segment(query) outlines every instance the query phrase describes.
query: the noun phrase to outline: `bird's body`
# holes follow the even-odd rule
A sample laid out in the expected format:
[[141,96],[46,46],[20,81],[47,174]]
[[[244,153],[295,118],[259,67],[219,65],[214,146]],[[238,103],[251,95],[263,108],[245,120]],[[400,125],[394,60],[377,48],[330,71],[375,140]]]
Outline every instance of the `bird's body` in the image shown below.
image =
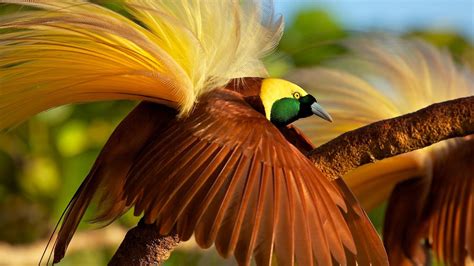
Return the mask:
[[[370,244],[371,239],[379,237],[353,196],[341,181],[327,179],[303,153],[312,147],[300,133],[290,126],[275,127],[265,116],[263,105],[259,99],[261,79],[243,80],[242,87],[233,86],[215,90],[203,96],[187,118],[179,118],[175,109],[152,103],[142,103],[120,124],[107,143],[90,173],[79,190],[66,213],[55,249],[55,260],[60,260],[89,200],[98,195],[101,208],[97,221],[107,222],[116,218],[133,205],[136,216],[143,213],[146,223],[155,223],[161,234],[165,235],[176,231],[182,240],[188,240],[194,232],[197,243],[206,248],[214,244],[221,255],[228,256],[234,253],[239,264],[247,264],[252,254],[259,265],[269,265],[273,252],[282,265],[291,265],[295,261],[304,265],[312,265],[314,256],[319,265],[331,264],[332,257],[343,265],[355,261],[356,245],[359,250],[357,261],[379,265],[384,264],[383,247],[375,242]],[[134,140],[119,144],[132,136]],[[355,235],[358,230],[365,233]]]
[[[97,222],[111,222],[133,206],[136,215],[143,214],[145,222],[154,224],[161,234],[178,233],[181,239],[187,240],[194,234],[199,245],[206,248],[214,244],[222,256],[234,255],[240,265],[248,265],[252,258],[260,265],[270,265],[275,257],[279,265],[328,265],[332,264],[387,265],[386,257],[381,241],[366,215],[341,179],[330,180],[303,154],[314,146],[289,123],[314,114],[328,120],[332,120],[311,95],[295,84],[279,79],[266,78],[260,58],[276,45],[281,34],[282,20],[274,20],[271,7],[252,0],[242,6],[236,1],[126,1],[127,12],[142,24],[136,23],[116,13],[85,1],[0,1],[29,5],[46,11],[34,11],[36,16],[21,13],[0,21],[0,27],[11,30],[0,44],[6,56],[0,61],[6,89],[0,93],[0,127],[8,127],[39,111],[62,104],[107,99],[137,99],[144,100],[121,122],[104,147],[91,170],[67,207],[54,247],[54,262],[61,259],[87,207],[93,199],[98,200]],[[38,57],[33,48],[47,49],[48,53]],[[45,98],[42,102],[32,101],[31,96]],[[58,62],[66,69],[56,72]],[[31,103],[22,109],[19,103]]]

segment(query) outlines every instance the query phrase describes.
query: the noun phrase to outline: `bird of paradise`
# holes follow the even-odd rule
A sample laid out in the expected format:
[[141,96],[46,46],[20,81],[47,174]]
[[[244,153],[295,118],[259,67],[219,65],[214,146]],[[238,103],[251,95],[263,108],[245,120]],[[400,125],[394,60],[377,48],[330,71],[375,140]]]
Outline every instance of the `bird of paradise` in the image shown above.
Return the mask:
[[277,45],[283,30],[283,20],[274,14],[272,3],[253,1],[191,1],[183,0],[155,1],[137,0],[123,1],[125,16],[91,2],[79,0],[54,0],[42,1],[0,0],[31,8],[0,17],[1,38],[0,43],[0,128],[9,128],[39,112],[65,104],[117,99],[140,100],[140,104],[121,122],[106,144],[89,173],[67,206],[54,246],[54,263],[62,259],[84,213],[93,198],[99,203],[95,222],[110,223],[133,206],[135,215],[143,215],[145,223],[153,224],[163,236],[176,231],[183,241],[194,235],[199,246],[207,248],[214,244],[221,256],[234,255],[239,264],[248,266],[253,258],[258,265],[270,265],[274,259],[281,265],[328,265],[332,264],[387,265],[387,259],[382,243],[367,217],[342,179],[329,180],[303,153],[313,145],[290,123],[314,114],[326,120],[332,120],[314,98],[300,87],[287,81],[268,77],[261,59]]
[[[360,167],[344,176],[345,180],[365,208],[369,210],[388,200],[383,232],[384,241],[391,265],[424,265],[430,260],[427,250],[431,249],[438,259],[450,265],[472,265],[474,256],[474,139],[472,135],[462,138],[447,140],[429,147]],[[449,54],[419,40],[402,40],[385,36],[376,38],[359,38],[346,43],[352,54],[334,63],[335,67],[322,67],[295,71],[289,78],[302,84],[311,92],[316,92],[336,120],[333,127],[327,127],[318,121],[303,120],[296,124],[316,143],[321,144],[343,133],[370,123],[412,112],[437,102],[474,95],[474,75],[469,67],[456,65]]]

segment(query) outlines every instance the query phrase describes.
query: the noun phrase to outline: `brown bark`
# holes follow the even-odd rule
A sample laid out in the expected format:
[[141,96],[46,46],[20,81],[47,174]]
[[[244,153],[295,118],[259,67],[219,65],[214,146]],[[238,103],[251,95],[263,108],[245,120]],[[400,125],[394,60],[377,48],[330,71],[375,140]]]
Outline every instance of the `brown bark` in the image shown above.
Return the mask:
[[168,259],[172,251],[178,244],[180,240],[177,234],[172,234],[168,236],[164,236],[160,235],[154,224],[145,224],[142,219],[137,226],[128,231],[125,238],[108,265],[111,266],[156,265],[160,265]]
[[[432,105],[413,113],[398,117],[377,122],[346,133],[313,150],[309,156],[329,177],[335,178],[341,176],[350,170],[365,164],[425,147],[446,139],[474,134],[474,96],[472,96]],[[159,265],[167,259],[172,250],[178,243],[180,238],[176,235],[168,236],[160,236],[154,226],[140,222],[136,227],[130,230],[116,253],[108,265]]]
[[471,96],[431,105],[416,112],[408,114],[402,116],[373,123],[355,130],[347,132],[310,152],[310,157],[328,177],[336,178],[362,165],[425,147],[449,138],[465,136],[474,133],[474,96]]

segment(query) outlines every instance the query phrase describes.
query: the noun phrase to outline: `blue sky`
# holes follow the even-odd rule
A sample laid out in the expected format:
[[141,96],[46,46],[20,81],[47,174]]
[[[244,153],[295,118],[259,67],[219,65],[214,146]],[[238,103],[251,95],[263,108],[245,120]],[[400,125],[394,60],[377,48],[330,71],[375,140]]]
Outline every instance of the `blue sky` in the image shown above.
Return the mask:
[[292,16],[299,10],[303,8],[314,7],[321,7],[329,11],[336,16],[336,18],[344,24],[347,29],[356,31],[381,30],[386,32],[399,33],[405,30],[415,28],[444,29],[453,30],[466,36],[472,41],[474,41],[474,0],[320,0],[306,1],[298,0],[294,1],[286,0],[274,0],[277,11],[283,14],[287,22],[291,22]]

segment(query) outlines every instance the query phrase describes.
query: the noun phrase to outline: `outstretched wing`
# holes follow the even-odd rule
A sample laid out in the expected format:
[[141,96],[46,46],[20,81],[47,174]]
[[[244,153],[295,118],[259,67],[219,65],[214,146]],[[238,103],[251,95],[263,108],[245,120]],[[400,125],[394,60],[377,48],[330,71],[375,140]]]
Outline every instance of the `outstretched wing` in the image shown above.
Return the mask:
[[11,126],[39,112],[61,105],[72,103],[119,99],[148,100],[165,104],[179,110],[183,114],[188,114],[199,95],[226,84],[230,79],[251,76],[262,76],[266,74],[260,59],[274,48],[278,42],[282,31],[282,20],[275,20],[272,5],[255,1],[205,1],[169,0],[161,1],[127,0],[122,2],[126,16],[85,0],[54,0],[46,1],[0,0],[0,3],[11,3],[34,8],[0,17],[0,129]]
[[[98,220],[110,222],[128,210],[130,206],[127,206],[124,201],[119,200],[127,174],[131,167],[136,157],[139,155],[142,148],[159,131],[166,127],[168,122],[172,120],[177,114],[176,110],[165,106],[147,102],[142,102],[131,112],[127,116],[116,128],[97,158],[90,172],[80,186],[61,217],[62,223],[56,239],[53,246],[55,263],[64,257],[66,249],[74,234],[87,208],[94,197],[101,200],[99,204],[102,209],[108,209],[107,216],[98,216]],[[48,250],[50,242],[44,251]]]
[[[183,240],[189,239],[193,233],[199,245],[209,248],[213,243],[222,256],[234,255],[239,263],[248,264],[253,255],[258,265],[269,265],[274,253],[280,265],[314,265],[314,259],[320,265],[330,265],[333,260],[344,265],[350,260],[349,256],[358,254],[353,238],[354,234],[360,234],[366,228],[352,228],[345,218],[349,207],[344,199],[345,192],[341,192],[337,185],[325,178],[315,166],[296,148],[262,115],[251,108],[239,94],[226,90],[217,90],[202,98],[189,118],[172,120],[166,129],[158,132],[135,159],[122,188],[120,198],[112,201],[125,200],[127,206],[135,205],[135,214],[144,213],[147,222],[156,224],[163,235],[175,229]],[[111,207],[102,210],[103,217],[113,217],[109,213],[117,213]],[[104,198],[110,196],[105,189]],[[366,243],[371,248],[373,243]]]

